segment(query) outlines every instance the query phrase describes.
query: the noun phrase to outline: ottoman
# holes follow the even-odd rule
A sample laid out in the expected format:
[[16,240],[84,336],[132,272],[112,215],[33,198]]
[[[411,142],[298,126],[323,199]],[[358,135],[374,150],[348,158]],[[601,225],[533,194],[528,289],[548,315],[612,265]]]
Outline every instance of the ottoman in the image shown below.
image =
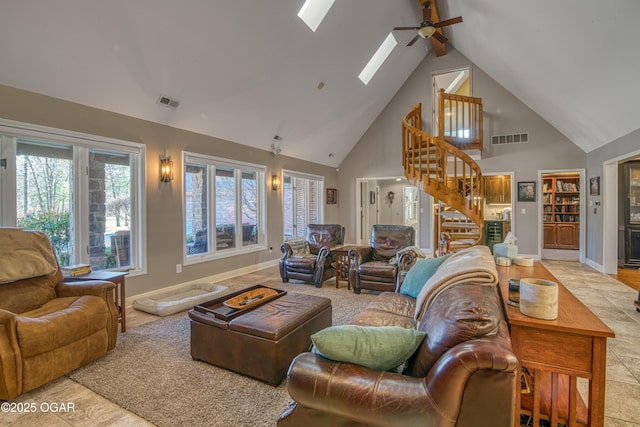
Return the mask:
[[331,300],[327,298],[297,293],[288,293],[229,320],[222,319],[194,309],[189,312],[191,328],[191,355],[194,360],[199,360],[264,381],[274,386],[278,386],[286,375],[289,365],[294,357],[310,348],[312,334],[332,325],[332,313]]

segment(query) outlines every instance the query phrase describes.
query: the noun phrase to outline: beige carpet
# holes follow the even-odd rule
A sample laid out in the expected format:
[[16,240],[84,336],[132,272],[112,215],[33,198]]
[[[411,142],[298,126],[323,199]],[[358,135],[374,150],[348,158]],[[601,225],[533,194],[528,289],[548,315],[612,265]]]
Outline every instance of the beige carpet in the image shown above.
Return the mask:
[[[117,347],[101,359],[68,375],[72,379],[122,407],[159,426],[273,426],[279,415],[290,401],[284,382],[278,387],[273,387],[259,381],[201,362],[193,361],[190,355],[190,324],[186,312],[181,312],[141,326],[128,328],[126,333],[120,335]],[[345,324],[356,314],[364,309],[374,296],[366,293],[357,295],[343,287],[335,289],[333,282],[328,282],[320,289],[304,284],[261,281],[265,285],[296,292],[325,296],[332,300],[333,312],[333,324]],[[225,282],[232,291],[235,287]]]

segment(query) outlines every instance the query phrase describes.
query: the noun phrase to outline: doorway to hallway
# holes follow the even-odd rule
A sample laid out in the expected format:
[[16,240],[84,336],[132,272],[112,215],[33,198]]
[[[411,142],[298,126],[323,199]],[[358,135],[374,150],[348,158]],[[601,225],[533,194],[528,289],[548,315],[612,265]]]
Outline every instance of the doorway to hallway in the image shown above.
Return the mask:
[[543,171],[540,176],[541,194],[542,241],[541,254],[541,260],[572,260],[579,261],[583,259],[582,251],[584,239],[584,223],[583,219],[584,205],[584,172],[577,170],[569,170],[565,171]]

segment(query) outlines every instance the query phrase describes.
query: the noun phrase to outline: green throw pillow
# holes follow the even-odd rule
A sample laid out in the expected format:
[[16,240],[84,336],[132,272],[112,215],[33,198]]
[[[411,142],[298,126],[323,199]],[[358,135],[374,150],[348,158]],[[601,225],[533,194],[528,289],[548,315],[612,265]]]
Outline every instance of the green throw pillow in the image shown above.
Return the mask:
[[351,325],[342,325],[327,328],[316,333],[311,336],[313,344],[313,352],[331,360],[351,363],[360,365],[377,370],[390,370],[399,366],[409,359],[424,339],[426,333],[412,329],[393,326],[385,326],[375,327]]
[[443,256],[434,258],[420,259],[410,268],[405,277],[399,293],[416,298],[428,280],[434,275],[438,268],[445,260],[449,258],[451,254],[448,254]]

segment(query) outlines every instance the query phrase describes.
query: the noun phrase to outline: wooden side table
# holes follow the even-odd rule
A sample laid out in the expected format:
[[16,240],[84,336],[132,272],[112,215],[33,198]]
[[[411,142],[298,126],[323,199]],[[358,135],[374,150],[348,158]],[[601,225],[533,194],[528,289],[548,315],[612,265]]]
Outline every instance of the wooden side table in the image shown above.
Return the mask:
[[[508,300],[509,279],[514,278],[530,277],[552,281],[558,284],[558,318],[554,320],[542,320],[526,316],[520,312],[519,307],[503,303],[510,330],[513,350],[522,367],[527,368],[533,378],[533,386],[530,393],[516,392],[515,427],[520,426],[520,415],[532,416],[534,426],[538,426],[540,419],[547,419],[553,427],[560,422],[572,427],[579,425],[604,426],[607,339],[615,336],[612,330],[608,327],[566,288],[538,261],[531,267],[513,266],[507,267],[498,267],[500,292],[504,303]],[[578,378],[586,379],[589,384],[586,406],[577,391]]]
[[335,279],[336,277],[336,288],[340,287],[339,286],[339,281],[347,281],[347,289],[350,290],[351,288],[350,284],[349,275],[350,263],[348,255],[349,250],[353,248],[357,248],[360,246],[349,245],[351,246],[343,246],[338,249],[334,250],[335,257],[335,261],[333,265],[332,265],[336,272]]
[[128,272],[112,271],[93,271],[90,273],[84,275],[69,277],[65,277],[65,279],[82,280],[99,280],[112,282],[117,285],[114,290],[115,303],[119,313],[119,320],[121,327],[121,332],[126,332],[126,320],[125,297],[125,277]]

